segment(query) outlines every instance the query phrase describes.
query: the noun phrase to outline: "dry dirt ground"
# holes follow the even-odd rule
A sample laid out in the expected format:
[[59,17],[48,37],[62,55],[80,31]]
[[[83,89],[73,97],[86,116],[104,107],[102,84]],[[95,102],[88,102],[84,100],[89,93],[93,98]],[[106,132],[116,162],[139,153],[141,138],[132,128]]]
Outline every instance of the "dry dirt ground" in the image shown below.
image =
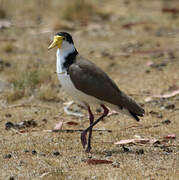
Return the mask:
[[[179,176],[179,147],[178,143],[179,133],[179,95],[168,98],[148,98],[154,96],[175,93],[179,88],[179,4],[177,0],[122,0],[80,1],[18,0],[0,0],[0,168],[0,179],[16,179],[20,180],[29,179],[61,179],[71,179],[76,180],[83,179],[109,179],[113,180],[126,179],[162,179],[177,180]],[[80,140],[80,131],[73,131],[86,128],[88,124],[87,112],[76,104],[71,107],[72,111],[76,111],[86,115],[82,117],[70,116],[64,112],[64,103],[72,100],[60,87],[55,71],[56,63],[55,50],[48,51],[47,48],[54,34],[59,31],[68,31],[73,35],[76,47],[82,55],[89,58],[108,73],[121,89],[131,96],[145,108],[146,113],[139,123],[123,115],[111,115],[97,125],[96,129],[104,131],[93,131],[92,154],[84,153]],[[122,145],[113,144],[116,142],[134,138],[142,138],[157,139],[157,143],[138,143]],[[59,121],[63,122],[62,131],[56,132],[51,131]],[[96,119],[100,114],[99,110],[94,109]],[[17,125],[12,128],[12,123]],[[106,160],[103,165],[101,160]],[[72,131],[65,131],[70,128]]]

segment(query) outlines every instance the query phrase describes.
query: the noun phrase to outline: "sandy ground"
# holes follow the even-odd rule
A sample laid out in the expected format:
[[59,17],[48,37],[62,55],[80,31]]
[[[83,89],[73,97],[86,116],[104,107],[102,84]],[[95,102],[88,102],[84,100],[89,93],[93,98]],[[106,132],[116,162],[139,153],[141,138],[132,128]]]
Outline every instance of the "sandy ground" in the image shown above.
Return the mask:
[[[0,179],[24,179],[68,179],[81,180],[94,179],[99,180],[108,179],[114,180],[123,179],[166,179],[177,180],[179,176],[179,148],[178,144],[179,130],[179,97],[177,93],[179,89],[179,27],[179,3],[175,0],[156,0],[150,2],[146,0],[115,0],[109,1],[105,0],[99,1],[71,1],[23,0],[16,1],[0,0],[0,132]],[[56,64],[55,49],[48,52],[47,48],[57,31],[67,31],[73,35],[76,47],[81,54],[95,63],[108,73],[111,78],[116,82],[120,89],[127,93],[143,106],[146,112],[140,122],[136,122],[124,115],[111,115],[94,127],[98,130],[93,132],[92,149],[91,154],[85,153],[80,141],[80,132],[89,125],[87,111],[76,104],[71,106],[71,110],[85,115],[81,117],[71,116],[64,112],[64,103],[72,100],[61,88],[56,75]],[[119,145],[115,144],[118,140],[139,139],[138,143]],[[51,131],[59,121],[63,123],[61,131],[57,132]],[[93,108],[96,119],[100,114],[100,109]],[[140,140],[144,138],[155,139],[155,143]],[[161,97],[167,95],[165,99]],[[12,123],[17,125],[12,127]]]

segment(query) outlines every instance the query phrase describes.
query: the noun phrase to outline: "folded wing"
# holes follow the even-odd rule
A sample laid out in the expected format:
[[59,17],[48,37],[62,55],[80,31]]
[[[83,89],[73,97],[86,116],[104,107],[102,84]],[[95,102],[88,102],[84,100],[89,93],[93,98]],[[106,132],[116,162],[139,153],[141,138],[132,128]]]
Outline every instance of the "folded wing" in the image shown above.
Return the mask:
[[85,59],[80,56],[77,56],[75,63],[74,63],[69,67],[68,72],[70,76],[72,81],[77,89],[87,94],[95,97],[99,99],[110,103],[118,106],[122,108],[126,108],[133,116],[143,116],[144,112],[144,109],[136,103],[133,99],[128,96],[118,88],[116,84],[109,77],[109,76],[94,64],[91,62]]

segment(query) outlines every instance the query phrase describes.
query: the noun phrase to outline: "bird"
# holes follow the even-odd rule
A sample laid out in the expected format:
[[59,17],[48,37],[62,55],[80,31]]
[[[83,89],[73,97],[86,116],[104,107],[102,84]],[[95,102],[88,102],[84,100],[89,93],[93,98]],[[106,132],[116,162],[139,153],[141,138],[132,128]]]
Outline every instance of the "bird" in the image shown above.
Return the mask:
[[[137,121],[140,121],[139,117],[143,116],[145,112],[143,108],[121,90],[118,87],[114,81],[100,68],[96,64],[81,56],[75,47],[74,42],[72,37],[69,33],[65,32],[59,32],[54,35],[53,41],[48,48],[49,50],[57,46],[56,59],[56,70],[58,78],[63,89],[68,94],[75,100],[79,101],[81,103],[87,108],[89,116],[89,127],[82,131],[81,136],[81,141],[82,145],[86,152],[91,152],[91,146],[92,130],[95,125],[108,115],[110,109],[123,113],[131,117]],[[94,116],[90,107],[95,104],[99,106],[103,109],[103,113],[98,119],[94,121]],[[88,142],[87,139],[87,132],[88,134]]]

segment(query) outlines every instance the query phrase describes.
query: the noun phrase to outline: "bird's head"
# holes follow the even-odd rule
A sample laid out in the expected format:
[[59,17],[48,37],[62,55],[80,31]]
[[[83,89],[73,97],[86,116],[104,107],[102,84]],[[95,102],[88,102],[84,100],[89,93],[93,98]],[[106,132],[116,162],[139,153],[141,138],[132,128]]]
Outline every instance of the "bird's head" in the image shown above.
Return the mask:
[[65,32],[61,32],[57,33],[54,37],[53,41],[48,48],[48,49],[52,49],[52,48],[56,47],[60,49],[68,49],[74,47],[74,43],[72,37],[69,33]]

